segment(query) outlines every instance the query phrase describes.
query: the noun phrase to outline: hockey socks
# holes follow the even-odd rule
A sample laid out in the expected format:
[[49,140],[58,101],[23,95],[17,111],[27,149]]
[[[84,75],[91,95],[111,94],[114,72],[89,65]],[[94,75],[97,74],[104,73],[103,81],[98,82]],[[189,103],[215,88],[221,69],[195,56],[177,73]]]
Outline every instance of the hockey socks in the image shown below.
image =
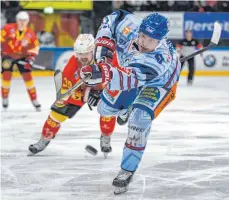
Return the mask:
[[131,114],[129,118],[128,131],[128,137],[125,144],[123,151],[123,155],[122,159],[121,168],[128,171],[134,171],[137,169],[140,162],[146,146],[149,133],[150,133],[151,123],[152,123],[151,116],[145,111],[138,108],[135,108]]
[[7,99],[9,94],[11,82],[12,74],[12,72],[8,71],[6,71],[2,73],[2,86],[1,91],[2,95],[2,99]]
[[26,86],[27,90],[27,91],[32,102],[36,100],[37,98],[37,94],[36,89],[34,85],[34,83],[31,72],[24,72],[26,73],[22,73],[22,76]]
[[112,134],[114,130],[116,121],[116,117],[114,116],[108,117],[100,116],[100,127],[102,134],[102,135],[107,136],[113,135]]
[[54,111],[51,111],[51,112],[43,127],[42,133],[43,137],[51,139],[55,137],[59,129],[60,129],[61,123],[65,121],[68,117],[60,114]]

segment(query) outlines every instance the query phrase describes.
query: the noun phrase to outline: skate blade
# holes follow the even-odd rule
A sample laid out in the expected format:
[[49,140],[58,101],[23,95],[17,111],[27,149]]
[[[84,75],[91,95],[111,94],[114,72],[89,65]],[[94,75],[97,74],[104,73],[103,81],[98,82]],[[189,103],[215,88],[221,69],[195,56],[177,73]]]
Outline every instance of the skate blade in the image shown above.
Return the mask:
[[108,153],[106,152],[102,153],[104,154],[104,158],[107,159],[108,157]]
[[116,195],[124,193],[128,191],[128,186],[124,187],[114,187],[114,194],[116,194]]
[[41,112],[41,108],[39,107],[35,107],[36,112]]
[[8,109],[8,107],[2,107],[2,110],[6,112]]
[[26,155],[29,156],[34,156],[35,154],[31,152],[30,152]]

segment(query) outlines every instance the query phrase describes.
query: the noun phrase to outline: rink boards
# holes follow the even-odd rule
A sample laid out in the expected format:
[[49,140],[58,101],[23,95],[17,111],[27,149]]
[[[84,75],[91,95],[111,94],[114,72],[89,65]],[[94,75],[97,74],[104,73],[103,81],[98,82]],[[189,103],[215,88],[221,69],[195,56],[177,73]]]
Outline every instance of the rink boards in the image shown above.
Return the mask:
[[[196,76],[229,76],[229,48],[225,47],[218,47],[205,52],[204,52],[202,56],[198,55],[195,58]],[[41,48],[40,54],[38,56],[36,60],[36,64],[41,65],[47,67],[48,71],[33,71],[33,75],[36,76],[53,76],[54,72],[53,71],[58,68],[64,66],[72,55],[74,51],[70,48]],[[187,74],[188,67],[187,66],[187,61],[184,65],[184,68],[181,74],[182,76],[186,76]],[[19,73],[15,72],[14,75],[15,77],[19,76]]]

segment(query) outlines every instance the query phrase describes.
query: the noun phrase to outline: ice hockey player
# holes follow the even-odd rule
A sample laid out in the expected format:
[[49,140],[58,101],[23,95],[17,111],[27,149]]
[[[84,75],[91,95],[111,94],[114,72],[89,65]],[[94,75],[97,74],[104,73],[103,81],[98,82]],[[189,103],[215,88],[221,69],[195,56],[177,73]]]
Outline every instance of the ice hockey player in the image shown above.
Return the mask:
[[[6,24],[1,31],[1,44],[2,50],[1,48],[2,62],[2,105],[4,109],[8,108],[9,102],[9,95],[12,76],[12,71],[13,73],[14,66],[17,66],[19,71],[23,78],[30,98],[33,105],[38,112],[41,106],[37,99],[37,94],[32,75],[31,70],[32,72],[32,66],[35,60],[35,58],[39,52],[39,43],[37,39],[36,35],[28,26],[29,21],[29,17],[28,13],[24,11],[20,11],[16,16],[16,23]],[[19,64],[18,61],[23,61],[27,64]]]
[[[107,83],[108,90],[120,90],[124,93],[128,90],[135,88],[139,90],[135,99],[131,106],[132,107],[128,121],[128,135],[124,146],[121,164],[121,169],[117,176],[113,181],[113,185],[115,188],[114,193],[119,194],[127,191],[130,182],[141,161],[147,143],[147,139],[150,132],[152,122],[160,113],[175,97],[177,84],[179,77],[181,68],[179,60],[171,43],[166,40],[166,36],[169,31],[169,22],[165,17],[157,13],[153,13],[146,17],[142,20],[134,15],[122,10],[118,10],[107,16],[103,20],[96,37],[96,60],[97,64],[94,64],[81,68],[81,79],[91,74],[91,79],[86,81],[86,85],[91,85],[102,82]],[[119,109],[113,107],[105,101],[101,100],[98,105],[98,111],[101,115],[112,116],[117,116],[121,114],[122,105]],[[123,66],[123,70],[119,70],[110,66],[106,61],[106,57],[109,57],[110,48],[111,44],[116,46],[116,50],[120,66]],[[131,93],[128,98],[133,98]],[[118,102],[119,96],[116,100]]]
[[[65,100],[56,100],[51,108],[51,112],[48,117],[43,127],[43,128],[40,140],[36,143],[29,146],[29,150],[33,155],[45,149],[49,143],[56,135],[62,123],[69,118],[72,118],[82,107],[87,101],[90,106],[96,106],[100,98],[100,91],[103,86],[101,85],[95,89],[89,87],[84,86],[74,91],[74,92],[70,97]],[[79,71],[81,67],[93,63],[94,43],[94,39],[93,35],[89,34],[80,34],[77,38],[74,44],[74,54],[69,60],[67,64],[61,69],[61,78],[63,80],[56,84],[60,85],[61,93],[64,93],[75,84],[80,80]],[[110,136],[113,132],[115,125],[116,121],[116,117],[106,117],[100,116],[100,127],[102,134],[100,139],[101,151],[105,153],[105,154],[111,152]]]

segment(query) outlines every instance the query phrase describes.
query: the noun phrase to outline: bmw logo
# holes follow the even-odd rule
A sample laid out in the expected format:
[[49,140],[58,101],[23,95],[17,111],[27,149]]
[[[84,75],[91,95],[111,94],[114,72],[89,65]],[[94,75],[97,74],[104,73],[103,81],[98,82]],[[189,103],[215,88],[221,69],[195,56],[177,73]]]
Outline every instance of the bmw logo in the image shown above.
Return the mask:
[[216,59],[214,55],[207,55],[204,59],[204,64],[208,67],[213,67],[216,63]]

